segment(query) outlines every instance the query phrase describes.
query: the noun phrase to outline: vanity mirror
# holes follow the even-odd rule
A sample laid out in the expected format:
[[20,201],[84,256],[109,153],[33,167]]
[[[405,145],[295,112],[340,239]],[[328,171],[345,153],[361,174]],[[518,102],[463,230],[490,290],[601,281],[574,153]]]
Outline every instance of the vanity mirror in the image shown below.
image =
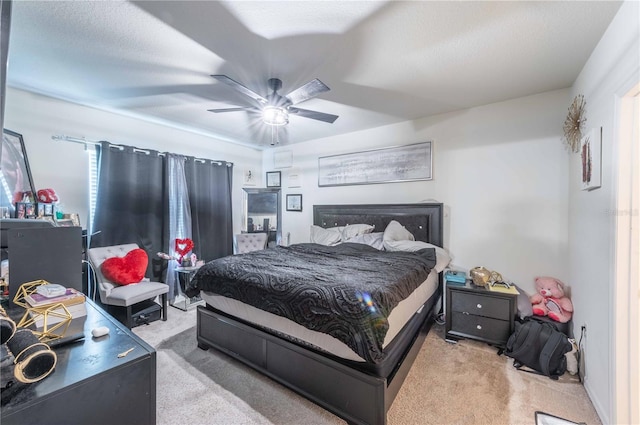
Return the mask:
[[0,171],[0,210],[2,214],[0,218],[9,218],[15,216],[15,202],[26,202],[31,203],[35,202],[35,189],[33,182],[22,135],[4,128],[1,148],[2,152]]
[[268,246],[275,246],[281,241],[281,190],[272,188],[244,188],[245,193],[244,200],[244,217],[243,232],[259,232],[268,233]]

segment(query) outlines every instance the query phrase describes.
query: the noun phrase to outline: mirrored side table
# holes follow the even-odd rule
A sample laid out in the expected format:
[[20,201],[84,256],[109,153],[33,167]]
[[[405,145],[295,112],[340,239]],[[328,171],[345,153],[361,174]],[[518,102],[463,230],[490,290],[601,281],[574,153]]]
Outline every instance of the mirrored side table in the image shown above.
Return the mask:
[[179,309],[186,311],[199,305],[204,305],[204,299],[203,301],[199,294],[193,297],[188,297],[185,293],[185,287],[195,273],[199,268],[199,266],[194,266],[184,267],[180,266],[175,268],[177,285],[177,292],[176,296],[170,305]]

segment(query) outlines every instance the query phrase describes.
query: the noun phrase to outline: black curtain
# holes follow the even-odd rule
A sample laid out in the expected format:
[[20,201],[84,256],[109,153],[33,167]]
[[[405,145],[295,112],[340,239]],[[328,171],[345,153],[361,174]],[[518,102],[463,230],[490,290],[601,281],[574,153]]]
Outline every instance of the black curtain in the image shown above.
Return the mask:
[[149,254],[149,264],[146,276],[152,278],[159,278],[161,261],[157,258],[156,253],[163,251],[165,246],[164,235],[165,220],[164,209],[166,197],[163,160],[157,151],[137,149],[129,146],[114,146],[106,142],[101,142],[99,153],[99,168],[97,201],[93,230],[98,233],[91,238],[91,247],[97,247],[131,243],[135,243]]
[[232,201],[232,183],[233,165],[225,162],[205,161],[188,157],[185,166],[185,172],[188,189],[192,220],[192,237],[198,258],[209,261],[233,254]]

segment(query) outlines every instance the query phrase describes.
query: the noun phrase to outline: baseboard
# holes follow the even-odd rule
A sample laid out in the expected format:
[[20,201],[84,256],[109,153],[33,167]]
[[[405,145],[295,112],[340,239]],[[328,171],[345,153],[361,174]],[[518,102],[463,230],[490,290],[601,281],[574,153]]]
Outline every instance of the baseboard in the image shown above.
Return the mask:
[[593,395],[595,394],[591,390],[590,380],[586,376],[584,382],[583,380],[583,385],[592,404],[601,421],[602,424],[607,424],[611,423],[609,415],[605,409],[603,408],[602,404],[598,398]]

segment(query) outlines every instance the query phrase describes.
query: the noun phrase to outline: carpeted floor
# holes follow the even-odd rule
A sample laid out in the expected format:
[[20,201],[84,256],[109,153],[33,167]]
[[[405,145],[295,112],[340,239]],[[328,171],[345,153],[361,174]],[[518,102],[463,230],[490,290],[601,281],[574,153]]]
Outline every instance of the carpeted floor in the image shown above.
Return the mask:
[[[583,388],[576,377],[566,374],[557,381],[541,376],[517,371],[513,368],[511,359],[496,354],[496,350],[488,345],[471,341],[449,344],[442,338],[443,326],[434,325],[387,416],[389,425],[448,424],[535,424],[535,411],[541,411],[573,421],[597,425],[600,421]],[[344,421],[240,363],[214,350],[204,351],[196,347],[195,310],[184,312],[171,308],[168,322],[157,321],[147,326],[134,328],[134,332],[157,349],[157,425],[198,424],[345,424]]]

